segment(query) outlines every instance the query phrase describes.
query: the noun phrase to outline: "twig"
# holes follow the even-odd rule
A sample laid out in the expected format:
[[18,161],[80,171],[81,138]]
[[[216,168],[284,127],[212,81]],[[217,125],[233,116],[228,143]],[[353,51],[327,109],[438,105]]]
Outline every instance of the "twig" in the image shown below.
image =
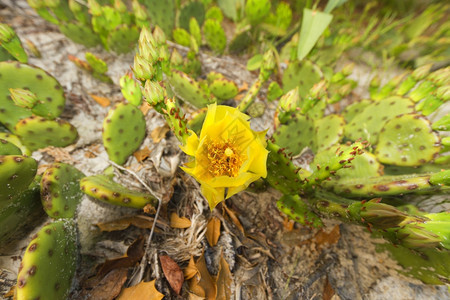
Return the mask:
[[[139,271],[134,273],[131,277],[130,283],[132,282],[137,283],[141,282],[143,278],[146,262],[147,264],[147,255],[148,257],[151,241],[153,236],[157,221],[160,211],[162,202],[160,198],[155,196],[151,189],[136,173],[121,166],[112,161],[109,161],[113,166],[134,176],[148,191],[154,197],[158,200],[158,205],[157,209],[149,236],[148,235],[147,243],[144,255],[139,266]],[[137,277],[135,277],[136,275],[137,273]]]

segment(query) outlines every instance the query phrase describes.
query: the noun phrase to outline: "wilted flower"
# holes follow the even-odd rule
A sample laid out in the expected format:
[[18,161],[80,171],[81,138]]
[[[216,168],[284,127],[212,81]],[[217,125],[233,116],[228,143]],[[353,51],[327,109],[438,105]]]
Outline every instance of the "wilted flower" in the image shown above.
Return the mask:
[[192,131],[185,145],[181,147],[184,152],[193,157],[192,161],[186,164],[182,169],[196,179],[201,185],[202,193],[208,201],[212,210],[218,203],[247,188],[249,184],[258,179],[267,175],[266,163],[268,152],[265,148],[265,131],[255,132],[250,128],[249,117],[235,108],[213,104],[208,106],[207,114],[199,137]]

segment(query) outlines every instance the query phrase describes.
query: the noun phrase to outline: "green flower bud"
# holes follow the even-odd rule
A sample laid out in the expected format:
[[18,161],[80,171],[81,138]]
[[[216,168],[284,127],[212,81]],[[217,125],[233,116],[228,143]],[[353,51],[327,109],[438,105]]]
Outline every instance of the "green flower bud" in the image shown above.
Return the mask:
[[265,70],[273,70],[275,67],[276,66],[274,54],[272,50],[266,51],[263,57],[262,68]]
[[446,101],[450,100],[450,86],[448,85],[447,85],[439,87],[435,92],[436,96],[437,97],[443,101],[445,102]]
[[424,65],[418,68],[412,73],[412,77],[417,81],[424,79],[429,73],[432,66],[432,64],[426,64],[428,65]]
[[11,97],[15,105],[25,108],[33,108],[39,101],[35,94],[31,91],[19,88],[11,88],[9,89]]
[[166,46],[162,46],[160,49],[159,54],[159,60],[162,61],[168,61],[169,59],[169,51],[167,47]]
[[137,0],[133,0],[132,5],[132,9],[133,7],[134,14],[137,20],[141,20],[145,21],[148,19],[148,15],[147,11],[144,6],[141,5]]
[[153,78],[155,74],[155,69],[151,63],[150,63],[138,54],[136,54],[134,58],[134,64],[133,71],[136,78],[142,81]]
[[309,93],[310,97],[314,99],[319,99],[323,97],[325,95],[326,91],[326,81],[324,80],[321,81],[315,84],[314,85],[310,90]]
[[144,89],[143,93],[146,100],[150,105],[155,106],[163,102],[164,100],[165,92],[163,88],[159,83],[151,81],[152,80],[147,80],[145,83]]
[[166,37],[164,32],[159,26],[155,26],[153,33],[153,36],[155,41],[158,46],[165,45],[166,43]]
[[139,40],[138,39],[139,44],[144,43],[146,42],[151,44],[152,45],[156,45],[156,43],[153,36],[151,32],[147,27],[143,27],[140,33]]
[[183,58],[179,52],[175,49],[173,49],[170,59],[170,64],[174,66],[179,66],[183,64]]
[[88,0],[88,6],[90,10],[90,13],[94,16],[100,16],[102,13],[102,9],[100,4],[95,0]]
[[16,34],[12,28],[6,24],[0,24],[0,45],[3,43],[7,43],[16,36]]
[[279,106],[282,110],[287,111],[293,111],[298,108],[300,107],[300,98],[299,94],[298,87],[296,88],[291,90],[287,93],[282,96],[281,97],[279,101]]
[[139,53],[142,58],[153,64],[154,63],[159,59],[159,54],[156,48],[151,44],[147,41],[142,41],[144,42],[139,43]]

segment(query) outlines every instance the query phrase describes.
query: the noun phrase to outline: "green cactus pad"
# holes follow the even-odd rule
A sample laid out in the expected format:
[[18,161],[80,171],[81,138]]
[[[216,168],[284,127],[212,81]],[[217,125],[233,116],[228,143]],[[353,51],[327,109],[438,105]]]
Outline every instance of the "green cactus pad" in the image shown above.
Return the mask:
[[16,291],[17,300],[32,299],[44,299],[53,300],[66,299],[68,295],[76,268],[77,262],[76,235],[76,228],[74,223],[67,220],[60,220],[44,226],[37,234],[27,247],[20,266],[18,275]]
[[297,222],[307,226],[319,228],[323,226],[322,220],[315,214],[301,198],[297,195],[283,195],[277,202],[277,206],[279,210],[285,214],[291,219]]
[[56,120],[48,120],[44,118],[36,116],[32,116],[30,117],[19,121],[14,128],[15,133],[16,133],[27,147],[32,151],[50,146],[61,147],[65,147],[75,142],[78,136],[76,128],[66,121],[60,119]]
[[174,0],[143,0],[142,2],[146,7],[153,23],[158,25],[164,32],[169,39],[172,35],[172,31],[174,27],[175,19],[175,9],[176,9]]
[[188,75],[180,71],[174,70],[169,78],[169,82],[175,95],[182,100],[198,108],[205,107],[209,102],[209,97],[205,91],[201,89],[198,83]]
[[273,135],[274,143],[283,148],[286,148],[286,151],[291,153],[295,155],[299,154],[305,147],[309,147],[311,149],[315,149],[315,138],[314,125],[312,120],[306,116],[298,114],[292,116],[290,120],[285,124],[283,124],[278,127]]
[[40,202],[39,183],[35,178],[28,189],[14,195],[13,195],[12,199],[4,201],[0,200],[0,242],[7,243],[8,239],[14,236],[17,229],[27,225],[26,222],[35,216],[38,217],[44,215]]
[[430,178],[430,183],[433,185],[444,185],[449,186],[450,184],[450,170],[444,170],[433,174]]
[[66,36],[75,42],[83,45],[90,48],[95,46],[101,43],[97,35],[93,32],[91,28],[85,25],[81,24],[66,23],[59,26],[60,31]]
[[321,151],[326,149],[333,145],[339,143],[343,136],[345,123],[344,119],[341,115],[331,114],[314,122],[315,126],[316,134],[316,147],[315,151]]
[[22,151],[15,145],[12,143],[0,138],[0,156],[5,155],[22,155]]
[[[51,119],[55,118],[61,114],[64,108],[65,102],[64,91],[58,81],[43,70],[36,67],[32,67],[28,65],[15,62],[0,62],[0,121],[12,132],[16,123],[21,119],[31,116],[31,112],[44,117]],[[36,94],[41,103],[38,104],[30,111],[27,109],[16,106],[9,97],[9,88],[17,88],[28,89]]]
[[218,98],[224,100],[231,99],[235,97],[238,93],[238,88],[236,84],[232,81],[225,78],[220,78],[215,80],[209,85],[209,87],[210,91]]
[[119,103],[110,110],[103,122],[103,143],[106,151],[111,160],[118,164],[124,164],[129,156],[138,149],[145,137],[146,126],[144,117],[141,111],[133,105],[128,103]]
[[213,71],[212,71],[208,73],[207,78],[207,82],[210,84],[216,80],[216,79],[220,79],[225,77],[220,73]]
[[32,155],[31,154],[31,151],[24,145],[23,144],[17,136],[9,133],[4,132],[0,132],[0,139],[6,140],[7,141],[13,144],[21,150],[21,154],[28,156]]
[[5,32],[10,32],[5,34],[9,37],[3,36],[3,41],[0,42],[0,48],[2,47],[3,48],[7,51],[17,60],[23,63],[27,63],[28,59],[28,57],[26,53],[23,48],[22,44],[19,38],[11,27],[6,24],[2,23],[0,23],[0,31]]
[[432,130],[430,122],[425,118],[420,115],[414,114],[405,114],[397,117],[387,122],[381,131],[375,153],[380,162],[387,164],[402,166],[419,166],[432,160],[439,153],[440,147],[440,139],[437,133]]
[[418,103],[415,107],[417,111],[421,111],[423,115],[427,116],[429,115],[438,109],[444,102],[440,99],[434,95],[428,95],[422,102]]
[[334,183],[330,182],[329,186],[335,193],[344,195],[347,197],[376,197],[394,195],[400,195],[412,193],[418,193],[422,194],[427,192],[434,193],[443,187],[436,185],[434,186],[429,183],[430,175],[422,175],[412,174],[410,175],[384,176],[365,178],[359,178],[338,180]]
[[321,73],[317,66],[306,60],[300,62],[296,61],[289,64],[287,68],[284,72],[282,77],[283,89],[285,93],[299,86],[299,95],[304,98],[309,92],[312,87],[321,80]]
[[197,21],[197,23],[201,26],[203,23],[205,19],[205,8],[202,2],[198,1],[191,1],[193,2],[189,2],[182,7],[178,18],[178,23],[179,27],[185,29],[185,30],[189,30],[189,23],[191,18],[194,17]]
[[223,28],[219,21],[212,19],[207,19],[203,27],[204,37],[207,44],[213,51],[219,54],[222,54],[226,46],[227,41],[225,33]]
[[414,111],[414,104],[408,99],[396,96],[394,96],[381,100],[375,101],[365,107],[365,109],[359,114],[354,117],[351,122],[346,125],[345,130],[345,136],[354,141],[360,138],[367,140],[372,144],[377,142],[379,133],[386,122],[395,117],[401,114],[410,113]]
[[138,40],[139,36],[139,30],[134,26],[131,27],[124,24],[118,26],[115,30],[110,32],[107,38],[106,44],[108,48],[118,54],[128,53],[134,48]]
[[173,38],[176,43],[186,47],[189,47],[191,43],[191,36],[189,33],[189,32],[182,28],[177,28],[173,30]]
[[[349,166],[349,168],[342,168],[336,172],[336,176],[331,178],[337,180],[341,179],[354,178],[377,177],[383,175],[383,166],[378,162],[376,158],[371,152],[365,152],[361,154],[354,157],[355,158]],[[311,165],[311,170],[317,170],[317,165],[321,166],[326,165],[331,158],[335,156],[337,149],[344,146],[335,145],[328,149],[320,152],[315,155],[313,163]],[[327,182],[324,182],[325,187]]]
[[353,102],[353,103],[345,107],[346,108],[342,111],[342,115],[347,123],[351,123],[349,122],[356,116],[362,112],[365,108],[367,106],[371,103],[371,101],[367,99],[363,99],[363,100]]
[[0,208],[3,204],[1,203],[7,199],[12,199],[12,197],[24,190],[26,190],[32,181],[37,171],[37,162],[32,158],[19,155],[2,155],[0,158],[0,188]]
[[271,1],[267,0],[248,0],[247,2],[246,0],[245,10],[246,16],[249,20],[251,24],[257,24],[261,22],[269,13],[271,8]]
[[268,173],[266,179],[271,186],[285,194],[298,194],[302,189],[302,179],[310,174],[307,171],[299,168],[296,168],[289,157],[285,153],[284,149],[275,144],[269,140],[266,147],[269,152],[267,162]]
[[79,180],[86,176],[73,166],[63,163],[55,163],[46,170],[42,176],[40,184],[41,201],[45,211],[51,217],[56,219],[61,218],[73,218],[75,214],[78,204],[83,194],[80,190],[79,185]]
[[283,95],[283,91],[279,85],[276,81],[274,81],[270,83],[268,88],[267,97],[269,101],[273,101],[273,100],[277,99]]
[[149,194],[130,190],[127,188],[115,182],[109,177],[105,175],[95,175],[81,179],[80,184],[81,190],[86,194],[106,203],[127,207],[136,208],[142,208],[148,204],[152,205],[153,207],[157,207],[158,200]]

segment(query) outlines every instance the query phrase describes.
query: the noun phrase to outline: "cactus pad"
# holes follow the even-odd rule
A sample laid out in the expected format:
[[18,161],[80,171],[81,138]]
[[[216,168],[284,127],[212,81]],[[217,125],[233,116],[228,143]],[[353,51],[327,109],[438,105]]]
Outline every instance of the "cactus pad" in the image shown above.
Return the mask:
[[277,202],[277,206],[279,210],[285,214],[291,219],[301,224],[313,227],[322,227],[323,225],[322,221],[319,216],[316,215],[298,195],[292,196],[294,195],[283,195]]
[[103,143],[106,151],[110,159],[118,164],[124,164],[129,156],[136,150],[138,149],[144,138],[146,126],[143,114],[138,108],[131,104],[127,103],[119,103],[110,110],[103,122]]
[[351,123],[349,122],[356,116],[362,112],[365,108],[367,106],[371,103],[371,101],[367,99],[363,99],[363,100],[353,102],[353,103],[345,107],[346,108],[342,111],[342,115],[347,123]]
[[180,13],[178,19],[179,27],[185,29],[185,30],[189,30],[189,24],[190,20],[192,17],[196,19],[198,24],[201,26],[203,24],[205,17],[205,8],[202,2],[198,1],[193,1],[186,4],[181,8]]
[[60,220],[45,226],[38,232],[36,236],[29,244],[23,257],[19,270],[17,282],[16,293],[18,300],[29,299],[66,299],[70,290],[72,279],[76,269],[77,254],[76,243],[76,228],[73,222],[66,220]]
[[0,188],[0,208],[6,199],[12,199],[12,197],[24,190],[26,190],[32,181],[37,171],[37,162],[33,158],[17,155],[4,155],[0,157]]
[[285,124],[280,125],[275,132],[273,136],[274,142],[279,146],[286,149],[286,151],[291,153],[295,155],[299,154],[305,147],[309,147],[310,149],[314,149],[315,145],[315,137],[314,126],[313,121],[306,116],[298,114],[295,115]]
[[343,136],[345,123],[344,119],[340,116],[335,114],[331,114],[314,122],[316,130],[316,147],[315,151],[321,151],[328,148],[333,145],[339,143]]
[[303,62],[291,62],[286,69],[283,74],[282,80],[284,93],[294,89],[298,86],[299,88],[299,95],[302,97],[306,96],[312,87],[321,80],[321,73],[317,66],[306,60],[301,61]]
[[136,26],[130,27],[124,24],[119,26],[115,30],[110,32],[107,38],[106,43],[109,49],[119,54],[127,53],[131,51],[134,47],[139,37],[139,32]]
[[49,167],[42,176],[41,183],[41,199],[44,209],[49,216],[56,219],[59,218],[73,218],[75,214],[77,206],[83,194],[79,188],[79,180],[86,176],[73,166],[63,163],[56,163]]
[[36,116],[32,116],[30,117],[19,121],[14,128],[14,130],[28,148],[32,151],[50,146],[65,147],[75,142],[78,136],[76,128],[66,121],[60,119],[56,120],[48,120],[44,118]]
[[0,132],[0,139],[6,140],[7,141],[13,144],[21,150],[21,154],[28,156],[32,155],[31,154],[31,151],[25,146],[23,144],[17,136],[15,135],[4,132]]
[[115,182],[109,177],[105,175],[94,175],[81,179],[80,184],[81,190],[88,195],[107,203],[127,207],[138,208],[142,208],[148,204],[156,207],[158,202],[152,195],[131,190]]
[[22,151],[15,145],[12,143],[0,138],[0,156],[5,155],[22,155]]
[[175,18],[175,0],[143,0],[142,3],[144,3],[147,9],[151,19],[153,23],[158,25],[164,32],[169,39],[172,35],[172,29],[174,28]]
[[249,20],[251,24],[257,24],[263,20],[269,13],[271,8],[271,1],[267,0],[248,0],[247,2],[246,0],[245,10],[246,16]]
[[175,95],[182,100],[198,108],[205,107],[209,102],[209,96],[202,90],[197,82],[188,75],[180,71],[174,70],[169,78],[169,82]]
[[0,120],[9,130],[13,131],[15,124],[21,119],[31,116],[31,112],[27,109],[16,106],[10,98],[8,88],[17,88],[28,89],[36,94],[41,103],[38,103],[32,110],[33,113],[51,119],[55,118],[61,114],[64,108],[65,102],[64,91],[60,84],[50,75],[41,69],[24,64],[9,62],[0,62]]
[[368,140],[372,144],[376,143],[379,133],[386,122],[391,119],[401,114],[413,112],[414,108],[413,103],[408,99],[396,96],[394,96],[381,100],[375,101],[365,107],[362,112],[354,117],[351,122],[346,125],[345,130],[345,136],[352,140],[356,140],[360,138]]
[[219,21],[213,19],[209,19],[205,21],[203,29],[205,40],[209,47],[215,52],[219,54],[223,53],[227,42],[225,33],[223,28]]
[[224,100],[231,99],[235,97],[238,93],[238,88],[236,84],[232,81],[225,78],[220,78],[215,80],[209,85],[209,87],[210,91],[218,98]]
[[432,130],[429,121],[420,115],[414,114],[405,114],[397,117],[387,122],[381,131],[375,153],[380,162],[393,165],[404,166],[419,166],[430,161],[439,153],[440,147],[440,139],[437,133]]
[[59,26],[60,31],[66,36],[75,42],[83,45],[90,48],[95,46],[101,43],[98,37],[92,30],[92,29],[84,25],[75,24],[71,23],[67,23]]

